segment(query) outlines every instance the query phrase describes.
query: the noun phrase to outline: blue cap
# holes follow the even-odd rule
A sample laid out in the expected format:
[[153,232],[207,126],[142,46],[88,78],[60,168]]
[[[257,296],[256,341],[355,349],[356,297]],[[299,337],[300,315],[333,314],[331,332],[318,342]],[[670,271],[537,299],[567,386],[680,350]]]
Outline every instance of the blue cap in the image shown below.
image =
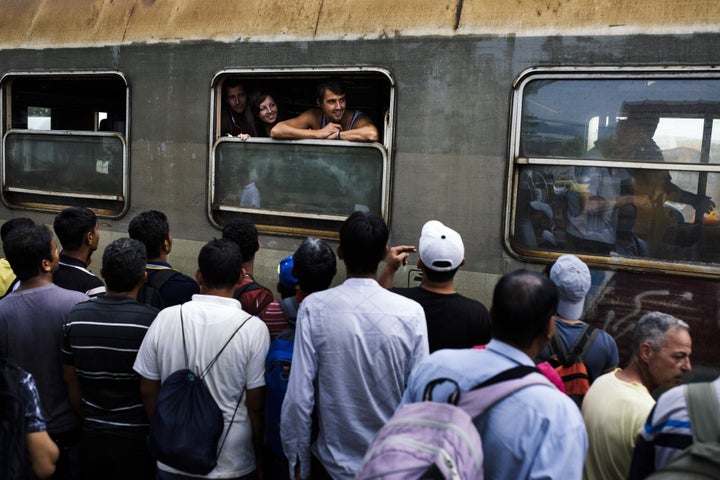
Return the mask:
[[293,254],[279,261],[278,270],[279,281],[283,287],[290,289],[294,289],[298,283],[298,281],[292,274],[293,264]]

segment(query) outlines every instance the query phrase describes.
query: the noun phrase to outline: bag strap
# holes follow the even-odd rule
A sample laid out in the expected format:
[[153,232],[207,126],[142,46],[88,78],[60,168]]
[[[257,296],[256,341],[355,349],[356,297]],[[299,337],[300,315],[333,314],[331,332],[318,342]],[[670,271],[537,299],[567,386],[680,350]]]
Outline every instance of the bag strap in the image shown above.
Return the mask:
[[[203,370],[199,376],[199,378],[204,378],[217,361],[218,359],[230,342],[238,332],[252,317],[250,314],[237,328],[228,339],[220,350],[210,362],[207,367]],[[186,344],[186,338],[184,330],[184,322],[182,312],[182,305],[180,305],[180,314],[181,328],[186,369],[190,370]]]
[[556,390],[555,386],[541,373],[535,367],[519,366],[505,371],[480,384],[474,389],[462,395],[457,405],[464,410],[474,419],[480,416],[487,410],[508,396],[524,388],[534,385],[544,385]]
[[688,384],[686,388],[686,398],[691,427],[692,431],[693,441],[699,443],[712,443],[720,441],[720,409],[718,405],[717,395],[713,383],[705,382]]
[[599,333],[598,329],[588,324],[573,346],[571,350],[574,362],[576,358],[582,359],[589,349]]
[[167,282],[179,272],[173,269],[169,268],[164,268],[155,271],[147,283],[152,287],[159,291]]
[[[216,362],[225,349],[238,332],[252,317],[252,315],[250,315],[242,322],[228,339],[223,346],[199,376],[200,379],[204,378]],[[244,387],[238,399],[238,400],[224,437],[218,448],[216,460],[219,458],[234,421],[237,412],[245,391]],[[185,358],[186,368],[189,369],[189,364],[186,345],[186,340],[184,330],[184,324],[181,304],[180,309],[181,328],[183,341],[183,346]]]

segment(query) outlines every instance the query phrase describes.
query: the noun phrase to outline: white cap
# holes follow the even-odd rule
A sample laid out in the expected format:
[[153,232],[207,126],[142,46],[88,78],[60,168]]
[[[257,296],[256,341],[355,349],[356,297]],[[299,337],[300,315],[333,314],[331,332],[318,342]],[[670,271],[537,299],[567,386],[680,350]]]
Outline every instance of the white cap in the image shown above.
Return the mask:
[[559,297],[557,312],[561,317],[571,320],[578,320],[582,315],[586,296],[591,286],[591,275],[588,266],[574,255],[563,255],[557,259],[550,272],[550,279],[557,285]]
[[423,226],[419,243],[419,255],[421,260],[425,267],[435,271],[450,271],[458,268],[461,264],[464,258],[464,247],[461,236],[455,231],[447,227],[437,220],[430,220]]

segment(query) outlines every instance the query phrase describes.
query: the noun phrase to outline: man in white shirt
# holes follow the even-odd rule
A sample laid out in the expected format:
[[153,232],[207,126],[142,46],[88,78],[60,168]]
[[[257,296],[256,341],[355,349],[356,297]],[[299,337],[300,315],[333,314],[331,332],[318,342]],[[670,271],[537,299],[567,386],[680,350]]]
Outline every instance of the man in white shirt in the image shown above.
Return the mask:
[[[374,214],[355,212],[341,226],[338,256],[346,264],[347,280],[337,287],[314,293],[303,300],[298,313],[292,369],[281,416],[281,436],[284,450],[289,460],[290,475],[304,479],[310,477],[313,456],[312,478],[353,479],[371,440],[394,412],[400,401],[410,372],[428,353],[427,329],[423,309],[418,303],[385,290],[376,281],[377,266],[387,253],[388,230],[382,219]],[[311,444],[312,411],[317,406],[319,431],[317,441]]]
[[[239,245],[229,240],[212,240],[202,248],[198,260],[199,268],[195,277],[201,287],[201,294],[193,295],[192,301],[163,309],[149,328],[138,353],[133,369],[141,375],[141,392],[148,417],[152,417],[161,383],[176,371],[187,367],[183,343],[183,330],[187,347],[187,366],[198,373],[204,371],[226,342],[232,338],[205,379],[208,389],[223,413],[225,426],[221,439],[227,435],[215,468],[202,478],[224,478],[243,479],[254,474],[261,465],[260,459],[263,434],[262,421],[265,393],[264,362],[269,346],[269,336],[267,328],[261,320],[243,311],[239,302],[233,298],[234,287],[242,271],[242,259]],[[195,478],[158,461],[158,480]],[[234,333],[244,321],[244,326]]]

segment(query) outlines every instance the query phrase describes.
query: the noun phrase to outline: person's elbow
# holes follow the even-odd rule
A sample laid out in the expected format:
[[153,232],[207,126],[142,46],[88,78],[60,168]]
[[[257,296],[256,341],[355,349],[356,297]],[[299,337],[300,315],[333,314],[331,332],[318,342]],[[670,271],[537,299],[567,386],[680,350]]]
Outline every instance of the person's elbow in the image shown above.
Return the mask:
[[32,470],[36,477],[42,479],[48,478],[54,474],[56,469],[56,463],[59,457],[59,449],[49,436],[45,430],[41,432],[34,432],[26,435],[26,440],[28,451],[31,461]]

